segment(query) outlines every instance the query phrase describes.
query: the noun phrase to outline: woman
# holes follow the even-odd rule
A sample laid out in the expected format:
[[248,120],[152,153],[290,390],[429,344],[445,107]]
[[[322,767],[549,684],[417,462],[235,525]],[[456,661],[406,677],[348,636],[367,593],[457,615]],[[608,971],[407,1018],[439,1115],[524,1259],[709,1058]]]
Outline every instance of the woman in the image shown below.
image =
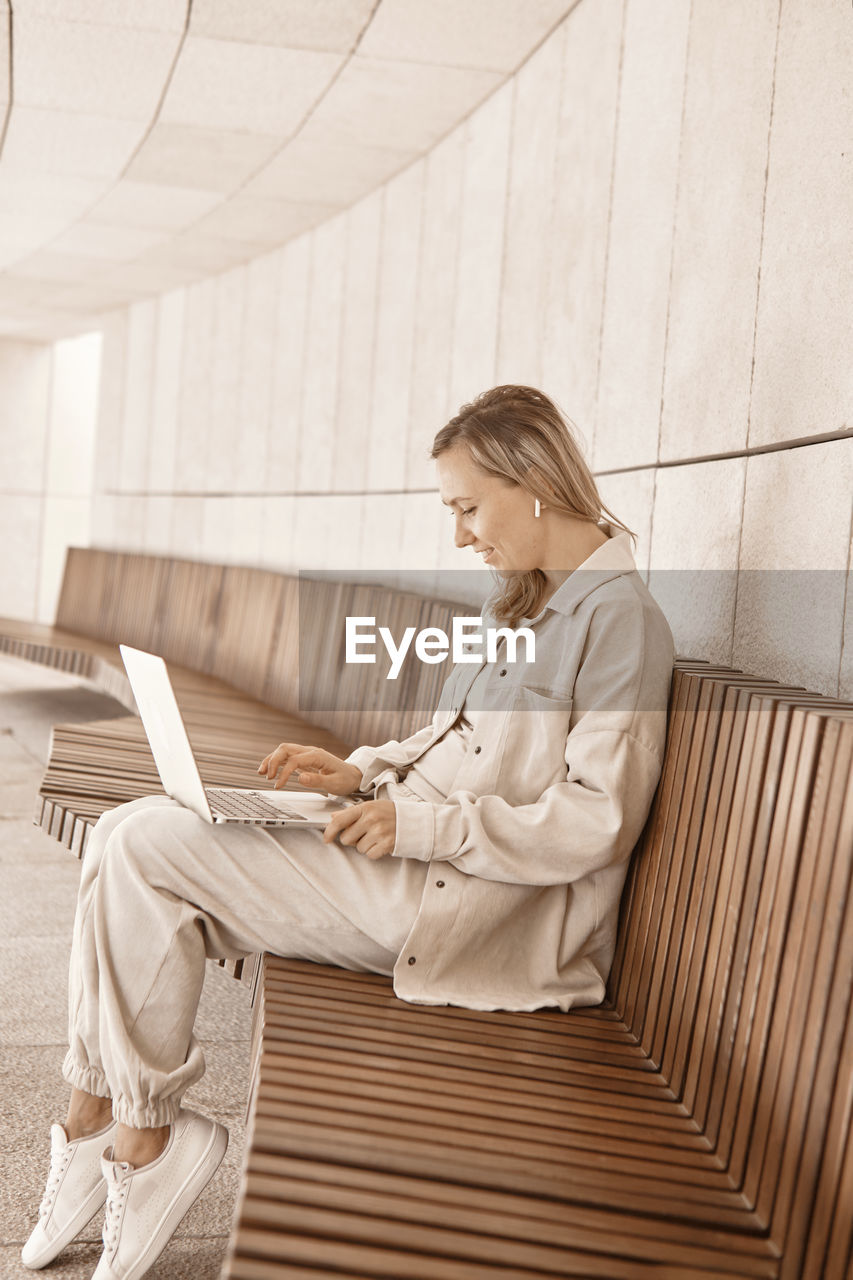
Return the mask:
[[294,774],[301,784],[363,801],[336,813],[323,832],[210,826],[169,799],[148,797],[105,814],[93,833],[83,868],[70,973],[70,1048],[62,1071],[73,1087],[66,1125],[53,1125],[51,1171],[38,1223],[22,1254],[28,1267],[45,1266],[107,1199],[99,1280],[143,1276],[219,1164],[228,1139],[224,1128],[180,1106],[181,1096],[205,1069],[192,1029],[208,957],[235,957],[263,950],[393,975],[396,994],[407,1001],[487,1009],[569,1008],[600,1003],[613,954],[619,900],[629,856],[646,818],[661,767],[673,649],[668,625],[635,570],[628,530],[607,511],[565,422],[549,398],[530,388],[504,385],[480,396],[438,433],[433,446],[442,500],[453,516],[456,545],[471,547],[497,574],[487,622],[534,632],[536,660],[516,663],[504,647],[495,661],[460,663],[450,676],[431,724],[404,741],[357,749],[346,761],[300,744],[280,744],[258,769],[279,788]]

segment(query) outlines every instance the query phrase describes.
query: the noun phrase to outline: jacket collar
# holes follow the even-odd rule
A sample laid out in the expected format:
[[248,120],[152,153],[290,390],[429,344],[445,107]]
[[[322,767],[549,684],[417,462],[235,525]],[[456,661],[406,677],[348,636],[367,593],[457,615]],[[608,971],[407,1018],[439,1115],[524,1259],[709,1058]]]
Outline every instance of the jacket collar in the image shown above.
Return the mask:
[[637,571],[631,547],[631,539],[629,534],[609,524],[603,524],[603,528],[608,534],[608,540],[599,547],[579,566],[574,570],[544,606],[539,616],[548,609],[569,616],[589,594],[605,583],[621,575]]
[[[534,619],[522,619],[520,626],[539,620],[548,609],[569,616],[588,595],[606,582],[624,574],[637,571],[632,552],[630,535],[608,524],[603,526],[608,535],[608,541],[595,550],[585,561],[572,572]],[[456,719],[473,682],[485,665],[485,656],[479,663],[468,666],[458,685],[453,709],[437,729],[432,741],[436,740]]]

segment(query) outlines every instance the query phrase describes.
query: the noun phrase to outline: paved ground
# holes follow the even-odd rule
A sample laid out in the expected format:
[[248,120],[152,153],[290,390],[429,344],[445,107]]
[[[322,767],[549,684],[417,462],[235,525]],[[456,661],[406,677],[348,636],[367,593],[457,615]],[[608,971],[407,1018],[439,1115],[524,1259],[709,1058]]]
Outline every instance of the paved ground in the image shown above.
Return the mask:
[[[49,1123],[63,1120],[68,1090],[59,1073],[66,1042],[65,1008],[67,964],[79,866],[76,859],[31,823],[52,724],[102,718],[125,711],[76,679],[16,659],[0,657],[0,991],[0,1280],[33,1275],[20,1264],[19,1251],[36,1218],[47,1168]],[[149,1275],[155,1280],[205,1280],[219,1276],[238,1186],[243,1142],[243,1117],[248,1085],[250,1017],[248,989],[211,963],[196,1029],[205,1049],[209,1072],[187,1096],[187,1103],[225,1123],[232,1136],[225,1162]],[[99,1214],[56,1262],[41,1273],[52,1280],[89,1280],[99,1258],[101,1219]]]

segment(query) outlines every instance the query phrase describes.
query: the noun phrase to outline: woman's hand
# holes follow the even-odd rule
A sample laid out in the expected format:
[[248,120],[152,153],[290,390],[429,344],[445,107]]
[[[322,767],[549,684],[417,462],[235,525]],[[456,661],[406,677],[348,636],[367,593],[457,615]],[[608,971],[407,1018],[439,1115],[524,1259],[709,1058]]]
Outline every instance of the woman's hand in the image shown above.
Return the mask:
[[374,800],[346,807],[334,814],[325,828],[322,836],[327,844],[337,837],[343,845],[352,846],[372,860],[376,860],[393,853],[396,837],[396,810],[393,802],[389,800]]
[[282,743],[261,762],[257,772],[271,780],[275,779],[275,790],[284,787],[291,775],[298,771],[299,776],[296,780],[300,785],[308,788],[321,789],[338,796],[348,795],[357,790],[360,784],[362,775],[360,770],[325,750],[292,743]]

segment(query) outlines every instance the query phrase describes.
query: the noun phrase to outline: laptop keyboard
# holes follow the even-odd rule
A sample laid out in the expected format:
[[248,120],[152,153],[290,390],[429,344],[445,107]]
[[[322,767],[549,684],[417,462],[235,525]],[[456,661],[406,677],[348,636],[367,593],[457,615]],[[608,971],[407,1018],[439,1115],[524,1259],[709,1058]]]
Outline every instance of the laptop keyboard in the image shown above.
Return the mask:
[[273,805],[264,799],[262,795],[249,791],[234,791],[206,786],[205,790],[209,802],[214,809],[224,816],[240,819],[260,821],[286,818],[303,819],[303,815],[283,805]]

